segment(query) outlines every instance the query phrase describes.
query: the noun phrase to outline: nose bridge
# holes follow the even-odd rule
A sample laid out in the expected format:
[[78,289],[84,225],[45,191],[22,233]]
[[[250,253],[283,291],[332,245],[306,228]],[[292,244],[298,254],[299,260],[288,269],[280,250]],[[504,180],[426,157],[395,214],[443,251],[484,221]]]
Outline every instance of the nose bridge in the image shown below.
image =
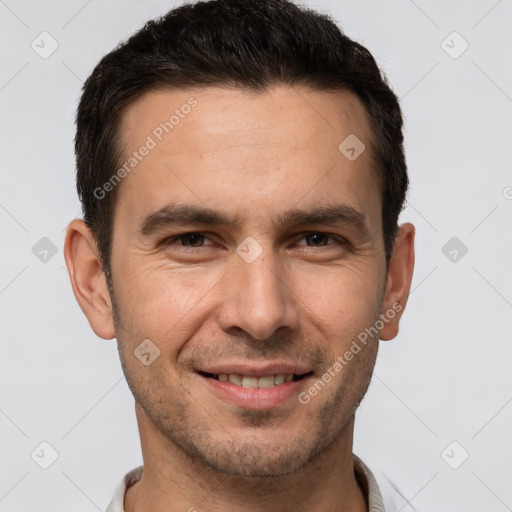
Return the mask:
[[286,281],[286,276],[278,255],[274,253],[270,247],[257,246],[254,240],[247,240],[238,246],[235,267],[225,282],[226,288],[221,311],[220,322],[225,331],[236,328],[241,328],[256,339],[265,339],[269,337],[278,329],[282,327],[297,329],[297,314],[290,285]]

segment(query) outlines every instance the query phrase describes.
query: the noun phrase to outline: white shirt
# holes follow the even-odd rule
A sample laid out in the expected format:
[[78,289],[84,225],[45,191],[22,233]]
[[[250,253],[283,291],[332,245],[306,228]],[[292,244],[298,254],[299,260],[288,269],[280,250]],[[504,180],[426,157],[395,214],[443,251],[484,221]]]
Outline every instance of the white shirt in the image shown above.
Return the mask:
[[[354,465],[356,478],[363,491],[366,495],[369,505],[369,512],[398,512],[404,506],[407,501],[394,485],[384,475],[376,473],[375,476],[368,467],[354,453]],[[116,489],[112,501],[105,512],[125,512],[124,507],[124,500],[126,489],[141,479],[143,471],[143,466],[139,466],[126,474]],[[410,503],[408,510],[414,510]]]

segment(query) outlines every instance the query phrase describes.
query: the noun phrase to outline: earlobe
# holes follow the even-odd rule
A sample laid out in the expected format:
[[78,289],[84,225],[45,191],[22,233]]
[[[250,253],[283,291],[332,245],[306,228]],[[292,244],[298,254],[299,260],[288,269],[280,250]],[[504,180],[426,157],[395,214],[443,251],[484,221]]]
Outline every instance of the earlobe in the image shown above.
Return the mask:
[[100,337],[104,339],[111,339],[115,337],[115,332],[112,314],[112,306],[104,273],[101,260],[94,235],[83,220],[75,219],[68,226],[66,233],[64,248],[64,254],[74,294],[93,331]]
[[389,263],[388,276],[382,314],[386,318],[385,324],[380,333],[380,340],[391,340],[398,334],[399,328],[399,321],[407,303],[411,285],[415,259],[414,246],[415,227],[410,223],[405,223],[400,226],[396,239],[394,251]]

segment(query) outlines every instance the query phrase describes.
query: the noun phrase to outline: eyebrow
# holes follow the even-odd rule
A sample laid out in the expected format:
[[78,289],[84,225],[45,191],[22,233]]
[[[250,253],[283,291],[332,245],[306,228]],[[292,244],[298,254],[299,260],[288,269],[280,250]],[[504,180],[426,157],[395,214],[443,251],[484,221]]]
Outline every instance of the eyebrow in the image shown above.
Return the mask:
[[[196,205],[180,204],[176,202],[164,206],[158,210],[145,216],[140,223],[139,233],[146,238],[166,228],[189,225],[220,226],[227,226],[233,229],[239,228],[243,223],[240,214],[230,216],[210,208]],[[366,215],[352,207],[344,204],[335,204],[306,210],[294,208],[270,217],[270,221],[275,228],[280,227],[287,228],[302,225],[326,225],[335,227],[348,225],[356,228],[364,235],[369,236],[369,230],[366,220]]]

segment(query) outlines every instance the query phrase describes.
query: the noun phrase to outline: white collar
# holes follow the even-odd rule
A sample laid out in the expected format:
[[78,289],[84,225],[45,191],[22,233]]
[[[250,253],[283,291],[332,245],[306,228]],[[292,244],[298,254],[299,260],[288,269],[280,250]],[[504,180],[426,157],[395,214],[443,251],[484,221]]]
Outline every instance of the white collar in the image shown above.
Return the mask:
[[[354,454],[354,466],[357,480],[359,485],[361,486],[369,504],[369,512],[397,512],[399,504],[405,502],[406,500],[391,482],[382,474],[374,475],[370,469],[365,465],[361,459]],[[141,479],[143,472],[143,466],[141,465],[130,471],[125,475],[116,489],[112,501],[105,512],[125,512],[124,507],[124,499],[127,488]]]

